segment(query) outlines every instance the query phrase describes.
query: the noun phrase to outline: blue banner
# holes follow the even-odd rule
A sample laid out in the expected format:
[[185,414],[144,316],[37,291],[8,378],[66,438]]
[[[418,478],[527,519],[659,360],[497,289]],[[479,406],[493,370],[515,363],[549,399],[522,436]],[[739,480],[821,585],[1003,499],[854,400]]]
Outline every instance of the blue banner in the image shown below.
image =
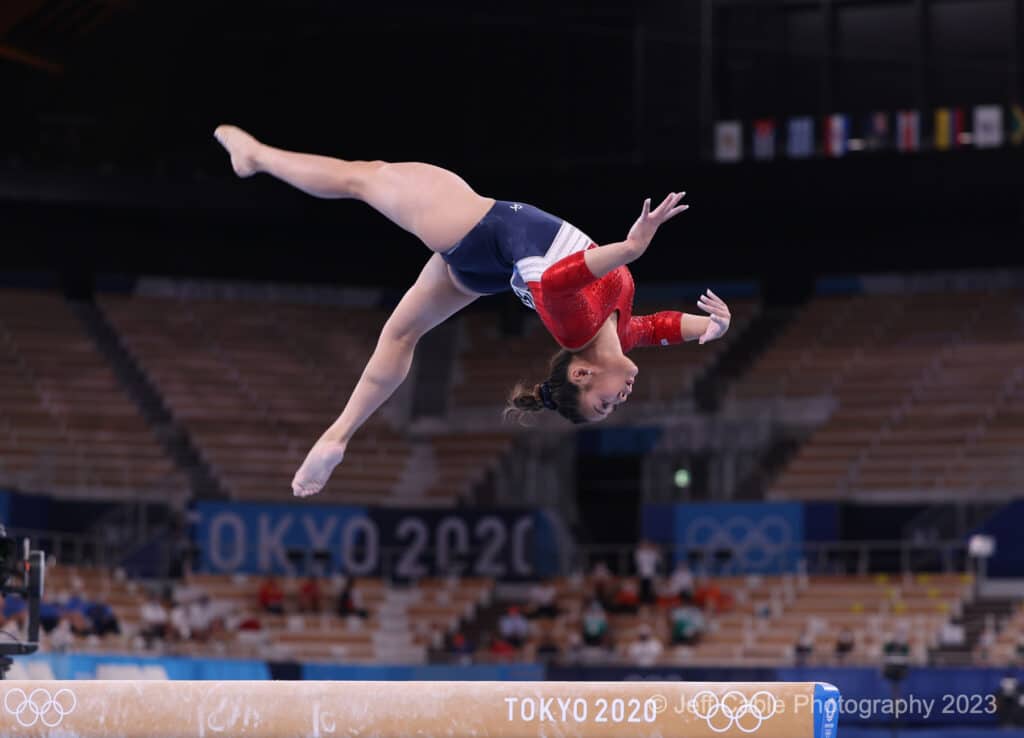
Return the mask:
[[15,663],[31,668],[32,664],[49,666],[56,680],[87,679],[96,679],[99,668],[105,666],[135,667],[142,669],[157,667],[162,668],[170,680],[238,680],[249,681],[266,680],[270,678],[270,671],[267,662],[255,660],[233,659],[211,659],[176,657],[152,657],[117,655],[102,655],[79,653],[45,653],[16,658]]
[[973,532],[992,536],[995,540],[995,549],[994,554],[987,564],[987,575],[994,577],[1020,577],[1024,569],[1024,536],[1020,535],[1021,526],[1024,521],[1024,500],[1017,500],[1000,508]]
[[312,551],[328,551],[332,556],[333,569],[359,575],[375,574],[379,564],[378,533],[365,508],[350,506],[201,502],[195,507],[198,517],[193,533],[195,542],[199,548],[201,571],[217,573],[248,572],[271,572],[277,574],[297,574],[295,563],[288,558],[289,550]]
[[[655,506],[644,514],[644,535],[650,539],[674,545],[676,557],[685,557],[689,551],[700,551],[707,557],[714,557],[717,551],[729,556],[722,560],[723,573],[778,573],[795,569],[805,537],[804,524],[804,509],[802,503],[723,503],[719,504],[684,504],[669,506]],[[664,520],[672,520],[671,527],[666,526]],[[664,540],[670,534],[671,540]]]
[[262,504],[199,502],[196,507],[197,519],[192,538],[199,548],[200,570],[208,572],[232,572],[302,574],[313,552],[326,552],[328,570],[359,576],[389,575],[402,580],[453,574],[518,580],[554,575],[558,569],[559,542],[557,521],[546,511],[529,509],[404,509],[295,504]]

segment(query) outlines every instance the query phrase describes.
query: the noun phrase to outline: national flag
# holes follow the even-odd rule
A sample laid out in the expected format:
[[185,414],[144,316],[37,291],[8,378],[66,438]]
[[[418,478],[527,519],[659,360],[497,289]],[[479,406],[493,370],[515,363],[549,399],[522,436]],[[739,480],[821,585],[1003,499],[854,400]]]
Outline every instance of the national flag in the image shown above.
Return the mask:
[[806,158],[814,155],[814,119],[809,116],[790,118],[788,122],[787,149],[788,156],[792,158]]
[[1018,104],[1014,104],[1010,106],[1010,141],[1012,145],[1017,146],[1024,144],[1024,109]]
[[715,157],[718,162],[738,162],[742,157],[742,124],[738,121],[721,121],[716,123],[715,130]]
[[934,145],[936,149],[943,150],[960,147],[962,141],[962,136],[964,132],[964,111],[960,108],[939,108],[935,110],[934,127]]
[[1003,119],[1003,111],[1000,105],[985,105],[974,107],[974,123],[973,138],[975,146],[979,148],[990,148],[1002,146],[1004,142]]
[[825,117],[825,125],[824,146],[826,155],[832,157],[841,157],[847,152],[848,140],[848,116],[841,114],[835,114]]
[[920,146],[920,117],[918,111],[899,111],[897,114],[897,149],[904,152],[918,150]]
[[870,150],[880,150],[889,148],[892,145],[889,114],[885,112],[874,112],[869,116],[866,128],[866,134],[867,148]]
[[758,119],[753,122],[753,157],[758,160],[772,160],[775,156],[775,148],[776,126],[774,119]]

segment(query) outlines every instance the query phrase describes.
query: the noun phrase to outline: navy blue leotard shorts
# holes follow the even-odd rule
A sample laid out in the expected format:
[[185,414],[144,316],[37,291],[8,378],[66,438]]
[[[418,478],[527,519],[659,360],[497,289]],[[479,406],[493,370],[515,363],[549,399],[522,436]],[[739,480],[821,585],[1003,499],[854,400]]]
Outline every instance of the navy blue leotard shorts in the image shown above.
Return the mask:
[[532,308],[527,282],[538,280],[545,267],[574,251],[586,249],[591,240],[567,222],[528,204],[499,200],[461,241],[442,255],[455,277],[465,288],[481,294],[494,294],[512,289]]

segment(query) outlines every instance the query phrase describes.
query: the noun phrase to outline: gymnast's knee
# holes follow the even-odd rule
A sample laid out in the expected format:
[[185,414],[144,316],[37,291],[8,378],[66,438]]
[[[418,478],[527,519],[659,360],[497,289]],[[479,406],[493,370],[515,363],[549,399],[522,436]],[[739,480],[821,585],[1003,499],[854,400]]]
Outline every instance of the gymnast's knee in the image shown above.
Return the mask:
[[380,160],[373,160],[369,161],[349,161],[350,166],[345,173],[344,187],[353,197],[364,199],[371,192],[375,182],[386,169],[390,163]]

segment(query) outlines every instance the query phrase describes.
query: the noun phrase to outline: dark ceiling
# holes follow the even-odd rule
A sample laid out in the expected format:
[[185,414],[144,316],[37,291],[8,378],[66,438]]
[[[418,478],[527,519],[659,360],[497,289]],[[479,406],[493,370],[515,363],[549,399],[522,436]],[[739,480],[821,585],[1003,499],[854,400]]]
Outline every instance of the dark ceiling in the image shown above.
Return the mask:
[[[532,202],[574,222],[600,242],[623,237],[645,197],[686,188],[693,207],[636,267],[638,278],[659,280],[733,276],[777,278],[828,271],[1023,264],[1021,150],[876,155],[846,160],[717,165],[700,158],[710,140],[705,124],[717,111],[785,115],[786,99],[852,99],[895,108],[902,88],[885,80],[914,68],[913,60],[876,58],[865,74],[849,73],[866,54],[849,43],[889,44],[885,8],[892,8],[891,27],[901,29],[906,2],[835,3],[878,11],[867,20],[858,14],[829,74],[807,49],[775,48],[739,4],[726,2],[715,28],[714,97],[703,97],[702,2],[574,3],[391,2],[387,3],[94,0],[5,0],[0,6],[0,83],[10,104],[0,119],[0,221],[5,225],[2,270],[45,269],[75,272],[151,272],[404,285],[415,274],[423,257],[412,240],[357,204],[313,201],[268,180],[234,181],[210,133],[219,121],[236,122],[276,145],[347,157],[430,161],[455,169],[486,195]],[[821,3],[766,2],[757,12],[810,12]],[[765,95],[767,68],[793,93]],[[937,62],[924,77],[938,91],[947,75]],[[1012,59],[985,59],[1010,70],[1000,78],[1017,84]],[[361,258],[355,274],[346,255],[354,248]]]

